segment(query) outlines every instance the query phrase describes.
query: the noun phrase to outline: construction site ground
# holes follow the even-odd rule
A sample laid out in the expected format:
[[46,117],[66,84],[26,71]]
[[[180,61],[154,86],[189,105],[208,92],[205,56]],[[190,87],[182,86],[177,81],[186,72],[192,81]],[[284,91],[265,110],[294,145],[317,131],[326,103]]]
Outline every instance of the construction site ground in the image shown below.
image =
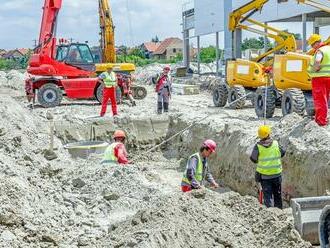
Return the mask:
[[[64,101],[60,107],[45,109],[36,105],[33,110],[28,108],[24,95],[24,75],[14,70],[8,73],[0,72],[0,185],[0,247],[228,247],[313,247],[309,243],[302,240],[294,227],[291,210],[267,209],[258,203],[254,179],[255,166],[250,162],[248,155],[257,139],[256,132],[263,120],[258,120],[250,103],[242,110],[221,109],[213,107],[211,94],[206,92],[196,95],[172,95],[169,114],[156,115],[156,97],[152,86],[148,86],[148,97],[138,102],[136,107],[131,107],[127,104],[120,105],[118,122],[114,125],[110,104],[106,118],[97,118],[101,106],[94,101]],[[283,162],[283,197],[288,202],[293,197],[325,195],[330,187],[329,159],[330,127],[319,127],[309,118],[293,114],[282,118],[279,109],[273,118],[267,122],[273,126],[274,137],[288,150]],[[73,159],[63,145],[72,142],[90,139],[93,129],[97,140],[110,141],[112,132],[119,127],[128,133],[127,149],[134,164],[126,166],[100,165],[101,156],[93,155],[86,159]],[[221,187],[217,192],[208,189],[185,194],[180,192],[180,181],[188,156],[197,151],[204,138],[213,138],[218,144],[217,152],[210,160],[210,167]],[[46,117],[47,112],[52,113],[55,123],[55,155],[48,152],[49,140],[49,122]],[[205,116],[210,116],[152,152],[145,152]]]

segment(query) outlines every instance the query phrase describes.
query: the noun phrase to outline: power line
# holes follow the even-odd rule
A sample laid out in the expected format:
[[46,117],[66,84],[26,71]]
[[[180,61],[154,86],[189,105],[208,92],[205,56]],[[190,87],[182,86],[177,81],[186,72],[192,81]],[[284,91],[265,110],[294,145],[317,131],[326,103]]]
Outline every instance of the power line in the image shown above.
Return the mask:
[[129,29],[129,34],[130,38],[131,46],[134,46],[134,42],[133,31],[132,26],[131,15],[130,11],[129,0],[126,0],[126,4],[127,14]]

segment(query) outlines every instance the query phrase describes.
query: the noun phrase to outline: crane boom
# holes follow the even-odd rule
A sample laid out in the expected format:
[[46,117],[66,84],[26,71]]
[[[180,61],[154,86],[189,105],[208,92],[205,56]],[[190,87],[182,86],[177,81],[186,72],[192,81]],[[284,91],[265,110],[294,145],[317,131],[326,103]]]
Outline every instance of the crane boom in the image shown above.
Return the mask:
[[46,0],[44,1],[42,21],[41,23],[39,39],[39,43],[36,49],[38,52],[44,55],[48,55],[49,57],[54,58],[56,49],[56,27],[58,14],[61,8],[62,2],[62,0]]
[[102,62],[105,63],[116,63],[115,41],[114,34],[114,26],[112,18],[109,0],[99,0],[99,11],[100,33],[101,36],[100,41],[100,45],[102,56]]

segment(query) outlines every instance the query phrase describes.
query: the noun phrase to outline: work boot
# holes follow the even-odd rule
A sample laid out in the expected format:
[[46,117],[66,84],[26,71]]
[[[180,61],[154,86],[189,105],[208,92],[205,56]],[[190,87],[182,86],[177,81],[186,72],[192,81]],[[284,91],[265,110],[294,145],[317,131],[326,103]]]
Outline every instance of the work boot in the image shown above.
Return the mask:
[[164,112],[168,112],[169,110],[169,103],[164,103]]
[[162,114],[163,105],[162,102],[158,102],[157,108],[157,112],[158,114]]

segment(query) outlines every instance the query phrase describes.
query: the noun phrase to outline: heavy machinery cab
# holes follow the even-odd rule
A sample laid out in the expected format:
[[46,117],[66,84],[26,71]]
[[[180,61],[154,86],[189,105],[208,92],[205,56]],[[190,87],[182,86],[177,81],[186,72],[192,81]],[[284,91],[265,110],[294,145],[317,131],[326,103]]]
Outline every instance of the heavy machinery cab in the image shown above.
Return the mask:
[[61,44],[57,46],[56,55],[55,59],[60,62],[64,62],[64,63],[78,68],[84,70],[94,72],[95,70],[95,66],[93,57],[90,49],[88,45],[83,43],[72,43],[70,44]]

